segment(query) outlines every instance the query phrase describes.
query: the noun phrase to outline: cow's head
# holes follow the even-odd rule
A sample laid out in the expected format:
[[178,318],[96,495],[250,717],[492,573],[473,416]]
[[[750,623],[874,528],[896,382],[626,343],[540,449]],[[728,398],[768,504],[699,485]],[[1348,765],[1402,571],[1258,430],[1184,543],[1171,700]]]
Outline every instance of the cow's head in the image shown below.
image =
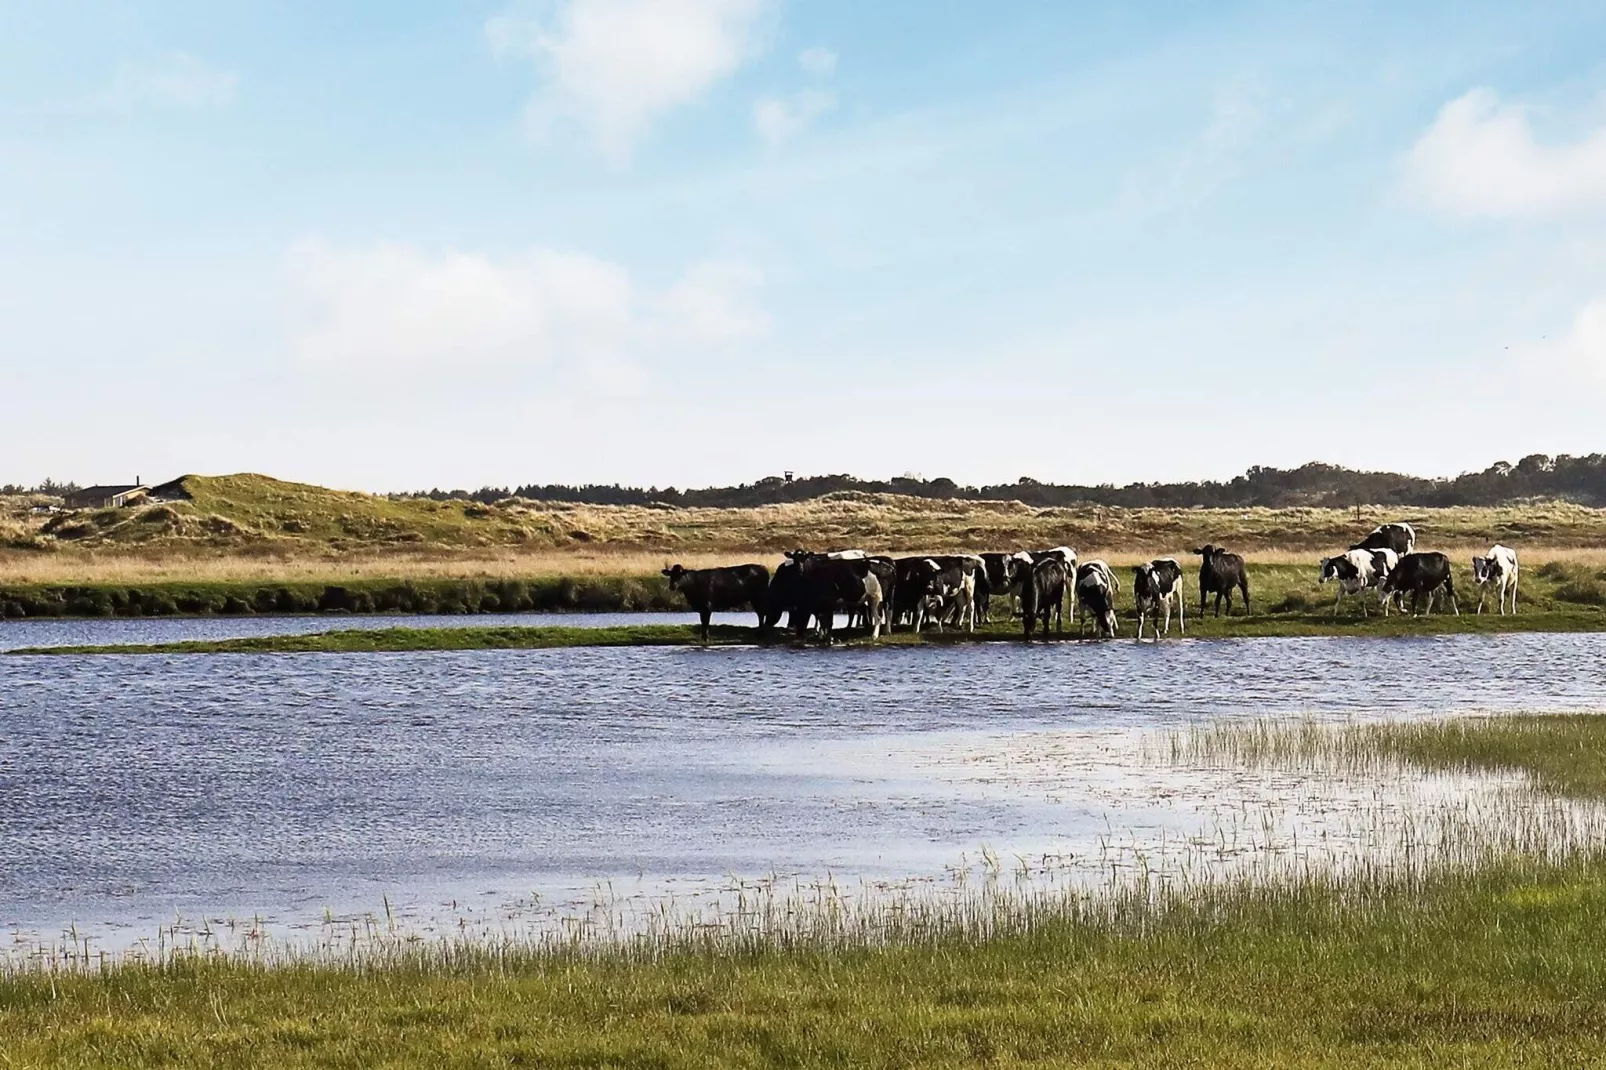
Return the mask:
[[1330,580],[1336,579],[1337,572],[1335,564],[1338,559],[1329,557],[1321,559],[1319,563],[1320,573],[1320,577],[1318,582],[1324,584]]
[[1491,558],[1475,555],[1472,559],[1472,569],[1475,582],[1482,584],[1488,582],[1493,572]]
[[669,568],[661,570],[663,575],[668,578],[670,588],[675,590],[687,571],[682,565],[677,563]]
[[1207,544],[1202,547],[1191,550],[1191,553],[1207,559],[1217,553],[1222,552],[1221,548],[1216,547],[1211,544]]

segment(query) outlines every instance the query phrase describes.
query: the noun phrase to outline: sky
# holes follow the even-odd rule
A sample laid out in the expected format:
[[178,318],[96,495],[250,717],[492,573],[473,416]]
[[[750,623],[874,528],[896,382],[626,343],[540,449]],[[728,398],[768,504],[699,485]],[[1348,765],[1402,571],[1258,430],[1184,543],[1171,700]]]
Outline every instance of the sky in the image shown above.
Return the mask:
[[747,482],[784,471],[1091,483],[1215,478],[1308,461],[1445,476],[1537,452],[1586,454],[1606,450],[1606,8],[1599,3],[1074,3],[932,0],[416,0],[0,1],[0,482],[115,482],[242,470],[367,491],[573,481],[686,486]]

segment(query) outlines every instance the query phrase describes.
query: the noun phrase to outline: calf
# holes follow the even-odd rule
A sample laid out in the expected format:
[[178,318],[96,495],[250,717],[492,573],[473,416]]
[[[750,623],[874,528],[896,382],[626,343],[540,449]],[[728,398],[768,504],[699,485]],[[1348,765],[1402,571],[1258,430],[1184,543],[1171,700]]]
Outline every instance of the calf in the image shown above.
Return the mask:
[[689,570],[677,563],[670,568],[662,570],[671,590],[679,592],[700,617],[703,643],[707,643],[712,612],[750,608],[757,614],[760,631],[766,630],[768,594],[771,579],[769,570],[763,565],[753,564],[707,569]]
[[[1158,614],[1163,611],[1164,621],[1164,634],[1168,635],[1172,604],[1177,606],[1180,632],[1185,635],[1185,614],[1181,586],[1182,569],[1176,559],[1164,558],[1134,567],[1134,595],[1138,617],[1137,638],[1141,641],[1146,621],[1150,614]],[[1156,624],[1155,631],[1156,640],[1163,633]]]
[[1511,612],[1515,614],[1517,606],[1517,591],[1519,575],[1519,564],[1516,552],[1508,547],[1496,543],[1485,557],[1472,557],[1474,579],[1481,589],[1477,613],[1481,614],[1486,596],[1491,585],[1498,590],[1500,614],[1506,614],[1506,596],[1509,588],[1511,603]]
[[1241,593],[1245,614],[1250,610],[1250,597],[1245,564],[1242,557],[1209,544],[1190,552],[1201,556],[1201,565],[1199,574],[1200,614],[1204,613],[1208,595],[1215,594],[1215,616],[1221,616],[1223,596],[1230,616],[1233,590],[1237,588]]
[[1401,558],[1413,552],[1416,540],[1414,529],[1411,525],[1404,523],[1387,523],[1377,527],[1358,543],[1353,545],[1350,550],[1359,550],[1389,549]]
[[[1345,595],[1353,595],[1369,589],[1381,588],[1389,569],[1378,569],[1375,554],[1388,554],[1392,556],[1392,551],[1382,550],[1376,551],[1356,549],[1321,561],[1319,583],[1335,582],[1338,587],[1338,595],[1335,601],[1334,616],[1338,615],[1340,603]],[[1367,615],[1366,602],[1362,600],[1363,617]]]
[[[1411,612],[1415,615],[1420,600],[1425,594],[1427,602],[1426,611],[1431,614],[1434,596],[1443,591],[1458,616],[1459,610],[1454,591],[1452,571],[1448,557],[1440,552],[1408,553],[1401,558],[1398,565],[1386,578],[1382,588],[1385,595],[1396,594],[1400,597],[1403,612],[1403,596],[1408,592],[1411,596]],[[1385,614],[1389,604],[1385,600]]]
[[1093,560],[1082,564],[1076,571],[1075,596],[1078,605],[1085,607],[1089,618],[1093,621],[1097,636],[1113,638],[1119,629],[1114,607],[1114,595],[1119,589],[1118,581],[1109,565],[1101,560]]
[[1055,556],[1033,564],[1023,578],[1021,596],[1024,636],[1027,641],[1032,639],[1034,629],[1040,618],[1044,635],[1048,632],[1050,620],[1054,621],[1056,631],[1063,633],[1063,605],[1069,573],[1063,561]]

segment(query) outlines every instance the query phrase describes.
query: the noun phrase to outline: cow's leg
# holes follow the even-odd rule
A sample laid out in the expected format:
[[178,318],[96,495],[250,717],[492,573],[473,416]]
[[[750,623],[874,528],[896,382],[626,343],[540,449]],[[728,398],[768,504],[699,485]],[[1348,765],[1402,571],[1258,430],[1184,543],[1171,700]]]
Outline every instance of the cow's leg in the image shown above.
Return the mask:
[[702,642],[705,646],[708,642],[711,617],[711,609],[703,609],[700,613]]
[[1180,591],[1176,593],[1177,608],[1179,620],[1179,633],[1184,636],[1186,635],[1185,618],[1185,599],[1181,596]]
[[1336,620],[1339,614],[1339,609],[1344,593],[1342,585],[1339,585],[1335,600],[1333,616]]

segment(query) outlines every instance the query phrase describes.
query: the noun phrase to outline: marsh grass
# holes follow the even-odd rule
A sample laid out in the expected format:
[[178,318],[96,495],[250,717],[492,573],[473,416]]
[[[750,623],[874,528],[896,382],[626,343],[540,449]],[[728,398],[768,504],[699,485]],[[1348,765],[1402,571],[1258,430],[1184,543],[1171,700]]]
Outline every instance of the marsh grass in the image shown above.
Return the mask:
[[1169,738],[1173,760],[1287,768],[1322,768],[1367,775],[1402,765],[1428,770],[1464,772],[1522,772],[1543,792],[1575,799],[1606,799],[1606,715],[1503,715],[1486,718],[1332,726],[1311,722],[1251,721],[1197,727]]

